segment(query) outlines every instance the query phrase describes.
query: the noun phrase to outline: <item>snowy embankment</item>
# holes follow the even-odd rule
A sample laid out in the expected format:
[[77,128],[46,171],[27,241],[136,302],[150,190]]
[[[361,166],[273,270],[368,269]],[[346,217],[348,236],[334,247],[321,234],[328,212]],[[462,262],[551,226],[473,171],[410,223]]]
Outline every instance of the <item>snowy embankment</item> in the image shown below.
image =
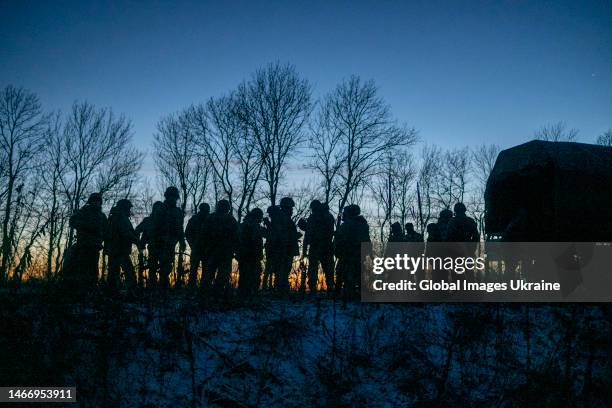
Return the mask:
[[[30,329],[54,368],[60,360],[64,365],[57,373],[62,383],[76,384],[86,406],[106,403],[113,406],[366,406],[453,405],[457,404],[498,405],[552,404],[565,400],[575,405],[609,405],[610,349],[607,340],[611,331],[609,307],[579,306],[481,304],[477,305],[343,304],[329,299],[281,300],[264,297],[229,305],[206,304],[193,297],[174,296],[164,302],[148,300],[110,302],[103,300],[63,310],[70,322],[45,329],[45,318]],[[34,312],[21,307],[22,314]]]

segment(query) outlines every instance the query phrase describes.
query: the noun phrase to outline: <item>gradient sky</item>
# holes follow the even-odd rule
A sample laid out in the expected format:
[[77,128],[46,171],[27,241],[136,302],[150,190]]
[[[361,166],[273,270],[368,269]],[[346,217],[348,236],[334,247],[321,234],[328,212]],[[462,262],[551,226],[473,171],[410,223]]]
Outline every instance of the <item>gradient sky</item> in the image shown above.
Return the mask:
[[580,141],[591,142],[612,124],[612,1],[401,2],[259,1],[179,2],[118,2],[114,3],[45,1],[36,2],[0,0],[0,87],[11,83],[35,91],[47,109],[68,110],[73,101],[86,99],[99,106],[109,106],[133,119],[136,143],[149,151],[155,124],[161,116],[228,91],[262,65],[275,60],[292,63],[314,86],[317,97],[351,74],[375,79],[397,118],[419,129],[423,141],[451,146],[473,145],[491,141],[507,147],[530,139],[535,129],[547,123],[563,120],[580,131]]

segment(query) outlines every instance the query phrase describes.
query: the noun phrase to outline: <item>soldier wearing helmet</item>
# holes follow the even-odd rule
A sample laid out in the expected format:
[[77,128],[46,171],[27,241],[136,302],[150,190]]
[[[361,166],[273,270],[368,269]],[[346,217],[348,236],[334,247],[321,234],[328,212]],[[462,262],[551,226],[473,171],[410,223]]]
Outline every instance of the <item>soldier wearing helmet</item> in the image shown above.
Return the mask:
[[335,254],[338,259],[337,272],[336,292],[343,295],[344,299],[355,298],[359,296],[361,267],[365,256],[369,254],[371,250],[370,246],[366,244],[366,251],[362,254],[362,244],[371,242],[369,234],[369,226],[364,217],[360,215],[360,207],[354,203],[344,208],[342,215],[342,223],[336,232],[335,241]]
[[261,265],[263,254],[263,231],[261,225],[263,218],[263,211],[258,208],[254,208],[244,217],[243,221],[240,225],[239,232],[240,236],[237,257],[239,264],[239,293],[243,296],[250,296],[258,290],[261,278],[262,269]]
[[[448,225],[454,213],[448,209],[443,209],[439,214],[438,219],[436,223],[432,223],[427,226],[428,237],[427,242],[432,244],[427,246],[427,250],[428,256],[435,256],[444,257],[450,255],[447,244],[441,244],[444,242],[448,242],[447,233]],[[432,272],[432,278],[437,281],[447,280],[449,272],[448,270],[440,269],[434,269]]]
[[169,276],[172,270],[175,256],[176,246],[179,242],[183,247],[184,243],[183,217],[183,211],[176,205],[179,198],[179,190],[172,186],[167,188],[164,194],[165,199],[158,212],[152,215],[152,225],[153,235],[152,239],[158,252],[160,279],[161,286],[166,289],[169,285]]
[[153,226],[153,221],[163,206],[163,204],[160,200],[153,203],[151,215],[147,216],[139,223],[135,229],[136,234],[138,237],[137,245],[139,253],[139,259],[144,260],[144,254],[145,248],[147,252],[147,263],[148,272],[147,287],[154,287],[157,283],[157,275],[159,271],[159,264],[158,260],[159,252],[153,239],[154,235]]
[[205,243],[204,251],[206,255],[204,274],[202,278],[204,289],[208,290],[213,286],[215,293],[226,297],[229,295],[232,264],[238,242],[238,223],[231,213],[231,206],[229,200],[219,200],[216,205],[215,210],[207,219],[203,239]]
[[405,224],[405,233],[406,241],[409,242],[422,243],[423,241],[423,235],[415,231],[414,227],[414,223],[409,222]]
[[478,242],[480,238],[476,222],[471,218],[466,215],[466,206],[460,202],[455,204],[454,209],[454,217],[448,221],[446,231],[446,241],[451,242]]
[[302,256],[308,258],[308,279],[309,289],[312,293],[317,291],[319,264],[323,270],[325,277],[327,289],[330,292],[334,290],[334,267],[333,248],[334,226],[335,222],[334,217],[330,214],[328,206],[322,203],[318,200],[313,200],[310,205],[311,213],[305,224],[305,231]]
[[289,284],[288,280],[293,264],[294,257],[299,254],[298,240],[301,235],[297,230],[296,224],[292,219],[293,209],[295,206],[294,200],[289,197],[283,197],[280,201],[279,211],[271,220],[268,233],[268,248],[270,268],[275,277],[275,286],[277,291],[282,294],[286,294],[289,288]]
[[400,223],[398,222],[394,222],[390,227],[390,234],[388,240],[388,242],[406,242],[406,236],[405,236]]
[[107,217],[102,211],[102,195],[99,193],[92,193],[89,197],[86,204],[74,213],[70,218],[69,223],[70,227],[76,230],[76,242],[74,246],[70,248],[68,255],[67,253],[63,269],[69,280],[89,288],[93,287],[97,282],[99,272],[98,270],[99,254],[106,231],[107,227]]
[[[197,284],[198,271],[200,264],[204,265],[204,258],[205,254],[204,249],[205,225],[210,213],[210,207],[208,203],[201,203],[198,208],[198,212],[190,218],[185,229],[185,236],[190,248],[190,263],[189,282],[190,286],[195,287]],[[203,271],[204,266],[202,266]]]
[[[466,215],[466,206],[460,202],[455,204],[454,209],[454,217],[448,223],[446,231],[446,241],[452,243],[452,250],[455,252],[455,256],[467,257],[471,257],[475,254],[480,238],[477,225],[475,221]],[[474,279],[474,270],[470,271],[466,271],[465,276],[466,279]]]
[[118,289],[120,285],[120,271],[124,271],[125,281],[130,290],[134,288],[136,284],[136,278],[134,268],[130,256],[132,249],[132,245],[137,243],[138,238],[130,220],[132,204],[128,199],[120,199],[110,212],[108,233],[105,245],[105,250],[109,258],[109,269],[107,281],[110,289]]

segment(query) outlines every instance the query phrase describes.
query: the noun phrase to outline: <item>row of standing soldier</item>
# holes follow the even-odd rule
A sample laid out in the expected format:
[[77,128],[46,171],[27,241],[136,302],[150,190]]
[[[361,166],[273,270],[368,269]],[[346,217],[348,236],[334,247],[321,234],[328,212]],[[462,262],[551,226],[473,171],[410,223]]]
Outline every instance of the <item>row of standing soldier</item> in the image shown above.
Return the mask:
[[[164,194],[165,201],[154,203],[151,213],[134,229],[130,220],[132,203],[127,199],[119,200],[111,210],[108,220],[102,211],[102,196],[96,193],[91,195],[86,204],[71,217],[70,226],[76,230],[76,244],[71,247],[64,263],[64,274],[69,280],[90,288],[97,283],[99,255],[101,248],[108,257],[107,285],[114,290],[120,286],[122,272],[128,289],[144,282],[144,251],[148,256],[147,266],[148,272],[147,286],[168,288],[177,245],[183,250],[186,240],[191,249],[189,284],[196,287],[200,266],[202,270],[200,286],[208,291],[225,296],[229,293],[233,258],[237,259],[240,272],[238,286],[241,295],[249,296],[259,289],[263,271],[263,289],[274,289],[280,293],[287,293],[289,289],[289,278],[294,259],[299,253],[299,240],[302,235],[292,218],[294,203],[290,197],[283,197],[278,206],[269,206],[267,219],[258,207],[249,211],[240,225],[231,214],[231,206],[227,200],[220,200],[211,214],[208,204],[201,204],[183,232],[183,213],[177,205],[179,194],[175,187],[169,187]],[[313,200],[310,216],[298,224],[305,233],[301,260],[307,257],[310,261],[307,272],[309,289],[313,292],[317,290],[319,266],[324,270],[327,290],[355,297],[358,293],[362,258],[361,242],[369,242],[369,228],[357,205],[349,205],[344,209],[341,222],[335,231],[335,221],[326,204]],[[138,277],[135,271],[130,256],[134,243],[139,249]],[[262,272],[262,261],[265,252],[265,268]]]

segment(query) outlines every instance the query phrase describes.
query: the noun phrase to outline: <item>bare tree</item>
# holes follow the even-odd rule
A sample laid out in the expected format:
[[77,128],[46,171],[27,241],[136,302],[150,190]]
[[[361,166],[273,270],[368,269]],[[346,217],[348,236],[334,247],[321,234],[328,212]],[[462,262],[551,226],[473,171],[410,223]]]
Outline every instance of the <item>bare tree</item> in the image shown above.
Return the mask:
[[189,198],[199,191],[204,191],[207,177],[202,174],[206,169],[203,165],[199,151],[198,135],[191,130],[191,117],[187,116],[191,113],[189,110],[178,115],[170,115],[160,120],[157,125],[157,131],[154,136],[155,163],[162,181],[167,185],[174,185],[179,189],[181,208],[185,214]]
[[392,117],[390,108],[378,94],[378,89],[373,81],[363,82],[358,76],[353,76],[339,85],[323,100],[317,121],[320,125],[313,137],[314,145],[325,145],[319,149],[329,153],[313,157],[314,167],[326,177],[336,178],[339,201],[339,212],[343,209],[352,193],[365,183],[375,173],[377,166],[386,155],[396,149],[413,145],[417,140],[417,130],[398,125]]
[[501,150],[500,146],[493,144],[482,144],[473,150],[472,153],[473,170],[476,177],[477,181],[481,187],[485,187],[498,155]]
[[442,158],[442,162],[437,176],[435,196],[438,203],[441,208],[451,208],[455,203],[464,201],[468,180],[468,175],[470,171],[470,150],[466,147],[461,149],[455,149],[445,152]]
[[338,192],[335,184],[338,175],[342,166],[342,151],[341,142],[333,128],[333,124],[330,116],[332,112],[326,105],[319,105],[318,111],[315,116],[310,125],[310,129],[309,146],[312,153],[311,161],[305,165],[308,168],[314,170],[320,175],[324,196],[324,202],[329,203],[334,199]]
[[[154,136],[154,147],[156,155],[156,165],[162,181],[167,185],[174,185],[179,189],[180,195],[181,211],[185,214],[188,201],[191,197],[195,208],[198,204],[195,200],[201,200],[204,196],[208,181],[209,167],[201,152],[199,143],[201,136],[198,132],[200,131],[205,135],[207,128],[205,116],[199,115],[202,107],[192,107],[177,115],[170,115],[158,121],[157,132]],[[184,272],[184,253],[186,248],[184,242],[180,242],[180,249],[177,262],[178,280],[182,279]],[[202,119],[202,124],[196,121]],[[195,132],[196,125],[200,126]]]
[[434,193],[442,159],[442,154],[440,148],[435,146],[424,146],[421,151],[420,164],[416,189],[417,199],[411,210],[411,215],[417,222],[417,227],[423,234],[437,208],[434,198]]
[[46,118],[36,95],[22,88],[7,86],[0,95],[0,159],[3,163],[2,170],[4,181],[0,197],[2,197],[2,245],[0,267],[0,285],[5,282],[10,268],[14,262],[14,248],[18,244],[15,238],[18,217],[16,212],[20,210],[19,206],[23,197],[24,188],[30,171],[38,164],[35,158],[40,151],[45,129]]
[[303,129],[308,119],[311,109],[311,87],[307,80],[300,78],[293,65],[283,65],[279,63],[274,63],[256,72],[251,80],[240,85],[237,94],[237,114],[254,138],[264,163],[263,177],[268,187],[269,197],[273,205],[276,204],[279,183],[287,160],[302,143],[304,138]]
[[535,132],[534,137],[537,140],[556,142],[572,142],[576,140],[579,132],[576,128],[567,129],[567,125],[564,121],[560,121],[552,124],[545,125]]
[[236,123],[228,112],[231,112],[231,100],[225,96],[217,99],[211,98],[206,105],[191,105],[181,116],[181,124],[195,144],[193,151],[196,157],[202,157],[209,165],[221,190],[229,201],[233,202],[232,163],[232,150],[230,141],[234,138],[237,131]]
[[[66,165],[65,173],[61,179],[63,190],[72,213],[79,208],[89,193],[96,191],[106,194],[111,197],[127,196],[142,163],[142,154],[131,146],[132,132],[132,123],[123,116],[116,117],[110,109],[104,108],[98,108],[87,102],[73,103],[71,111],[65,121],[62,137],[63,147],[63,159]],[[72,229],[68,236],[68,244],[72,244],[73,236]]]
[[232,149],[234,154],[237,168],[236,175],[239,192],[237,202],[237,213],[238,221],[240,221],[250,208],[255,199],[255,192],[261,177],[262,172],[264,168],[264,161],[253,135],[245,125],[237,132],[236,137],[231,140]]
[[598,145],[608,146],[612,146],[612,128],[599,135],[596,141]]
[[385,227],[390,223],[393,212],[396,205],[395,201],[397,176],[396,173],[396,160],[391,151],[388,151],[382,159],[382,163],[378,164],[378,170],[371,184],[373,192],[374,201],[377,203],[376,207],[378,215],[379,235],[380,242],[384,247],[385,241]]
[[487,182],[501,148],[497,145],[493,144],[483,144],[474,149],[472,153],[473,171],[476,178],[476,189],[470,201],[468,207],[478,224],[482,237],[484,237],[484,216],[485,212],[484,203],[484,194]]
[[400,221],[403,227],[408,221],[408,220],[414,200],[414,184],[417,173],[417,169],[412,155],[405,151],[398,154],[395,163],[395,172],[396,182],[395,193],[396,197],[395,210]]
[[216,199],[220,194],[227,198],[235,209],[239,220],[247,211],[253,200],[257,184],[260,179],[263,168],[263,162],[257,142],[248,128],[238,115],[236,109],[236,100],[233,94],[218,98],[212,98],[204,105],[191,106],[184,114],[186,125],[189,131],[194,133],[196,142],[199,147],[198,154],[211,171]]
[[69,213],[66,200],[62,188],[62,179],[65,174],[67,164],[64,160],[64,145],[62,137],[62,124],[61,115],[57,111],[51,118],[45,136],[45,141],[43,153],[43,170],[46,175],[43,180],[41,207],[47,223],[46,234],[46,245],[44,249],[46,254],[46,276],[49,277],[60,268],[62,256],[62,245],[66,230]]

